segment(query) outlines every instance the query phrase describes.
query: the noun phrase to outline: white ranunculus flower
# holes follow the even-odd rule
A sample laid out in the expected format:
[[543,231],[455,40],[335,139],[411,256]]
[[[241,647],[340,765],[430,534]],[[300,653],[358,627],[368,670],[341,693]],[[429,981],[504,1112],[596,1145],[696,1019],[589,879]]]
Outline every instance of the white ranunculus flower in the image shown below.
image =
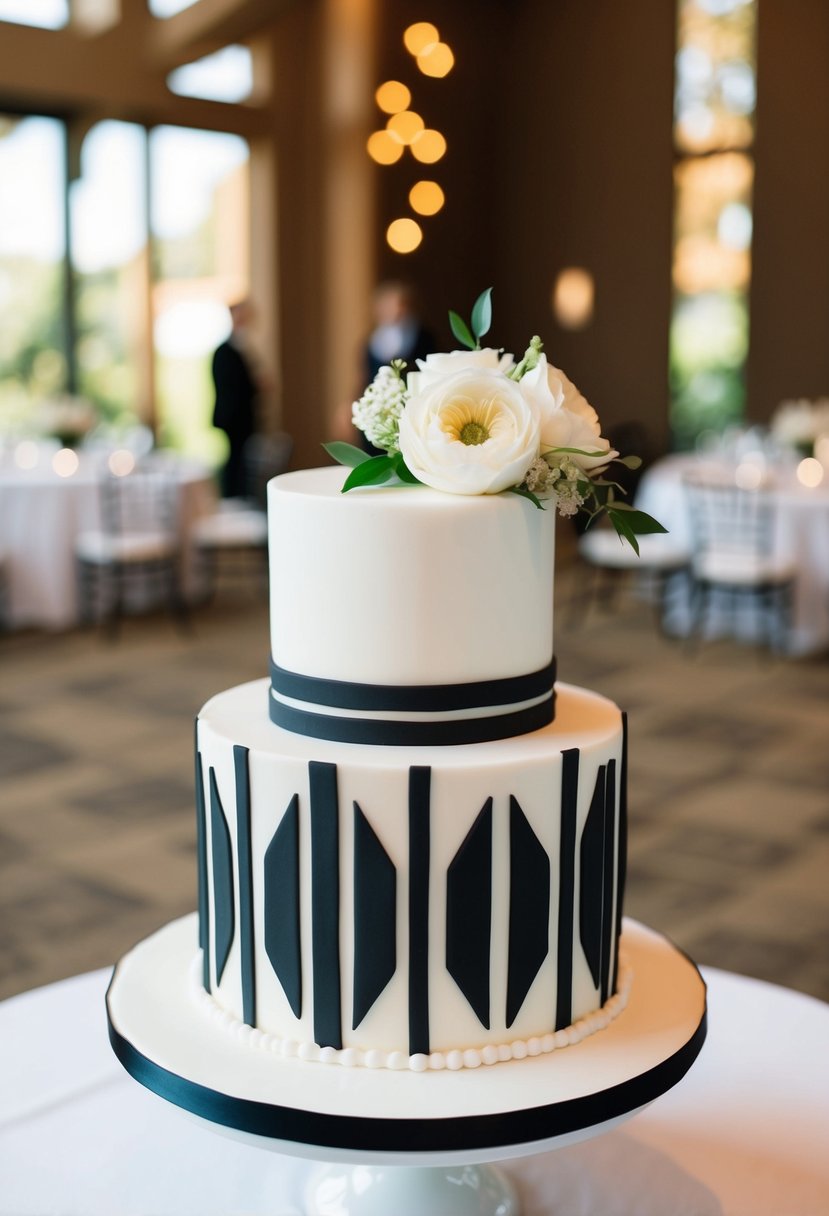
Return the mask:
[[523,395],[516,384],[494,366],[478,369],[473,366],[448,375],[443,374],[410,398],[400,419],[399,444],[407,466],[420,481],[438,490],[465,495],[491,494],[519,485],[539,451],[539,424],[537,410]]
[[618,454],[602,436],[598,414],[564,373],[547,362],[545,355],[541,354],[535,368],[525,374],[519,382],[520,390],[538,411],[540,422],[541,453],[558,448],[574,448],[589,452],[601,452],[600,457],[572,455],[572,461],[587,473],[597,472]]
[[434,353],[416,361],[420,371],[410,373],[407,379],[407,386],[410,393],[420,393],[433,384],[463,370],[484,370],[489,369],[505,372],[514,366],[513,356],[492,348],[484,348],[477,350],[458,350],[446,353]]

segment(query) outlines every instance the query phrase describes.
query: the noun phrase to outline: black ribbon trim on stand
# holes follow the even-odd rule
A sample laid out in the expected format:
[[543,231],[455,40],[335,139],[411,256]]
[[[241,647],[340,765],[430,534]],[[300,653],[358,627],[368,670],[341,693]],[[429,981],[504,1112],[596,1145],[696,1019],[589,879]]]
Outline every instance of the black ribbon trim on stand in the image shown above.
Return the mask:
[[484,1115],[428,1119],[331,1115],[228,1096],[182,1077],[149,1060],[117,1031],[108,1012],[109,1039],[117,1058],[134,1079],[169,1102],[213,1123],[276,1140],[336,1149],[416,1153],[474,1150],[529,1143],[578,1131],[627,1114],[653,1101],[679,1082],[696,1060],[706,1037],[707,1017],[705,1013],[690,1039],[671,1056],[640,1075],[601,1091],[535,1108]]
[[535,672],[520,676],[457,684],[435,685],[375,685],[305,676],[280,667],[271,659],[271,682],[275,693],[306,703],[350,710],[407,712],[414,713],[441,712],[512,705],[540,697],[551,690],[556,678],[556,661],[554,657],[547,666]]
[[472,744],[510,738],[540,729],[553,721],[555,712],[555,693],[551,692],[543,702],[519,710],[485,717],[426,721],[387,720],[346,717],[309,712],[281,703],[269,692],[270,718],[276,725],[293,733],[330,741],[385,746],[432,746]]

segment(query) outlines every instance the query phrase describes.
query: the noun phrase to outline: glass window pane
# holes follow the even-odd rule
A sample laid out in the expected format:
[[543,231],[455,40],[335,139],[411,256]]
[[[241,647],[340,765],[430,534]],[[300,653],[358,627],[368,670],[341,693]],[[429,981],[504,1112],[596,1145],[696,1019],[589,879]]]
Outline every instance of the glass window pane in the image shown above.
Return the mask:
[[0,329],[0,428],[22,430],[36,425],[34,406],[66,388],[65,336],[63,318],[65,235],[64,206],[65,178],[65,136],[63,126],[55,120],[37,117],[18,119],[0,115],[0,307],[4,321]]
[[154,268],[153,309],[158,411],[163,441],[190,453],[218,463],[223,457],[224,436],[211,428],[213,389],[210,370],[212,352],[229,331],[228,304],[247,296],[249,285],[248,215],[248,144],[238,136],[170,127],[157,127],[150,134],[151,224]]
[[745,148],[752,143],[756,93],[755,70],[756,6],[755,0],[678,0],[678,45],[675,81],[675,139],[678,149],[689,152],[701,152],[724,148]]
[[83,142],[80,178],[72,184],[70,193],[72,252],[75,271],[78,385],[80,392],[94,402],[103,418],[111,421],[133,419],[141,413],[141,369],[147,341],[146,306],[147,277],[146,156],[146,132],[138,125],[106,120],[92,128]]
[[57,29],[66,26],[69,20],[69,0],[0,0],[0,20],[42,28]]
[[168,18],[196,3],[196,0],[148,0],[148,7],[152,15],[161,18]]
[[249,49],[240,45],[230,45],[212,54],[174,70],[167,78],[167,84],[171,91],[180,95],[230,103],[240,102],[250,97],[253,85],[252,57]]
[[751,205],[753,162],[742,153],[728,153],[701,158],[691,158],[679,162],[675,170],[675,234],[673,276],[676,290],[684,294],[713,291],[747,291],[750,277]]

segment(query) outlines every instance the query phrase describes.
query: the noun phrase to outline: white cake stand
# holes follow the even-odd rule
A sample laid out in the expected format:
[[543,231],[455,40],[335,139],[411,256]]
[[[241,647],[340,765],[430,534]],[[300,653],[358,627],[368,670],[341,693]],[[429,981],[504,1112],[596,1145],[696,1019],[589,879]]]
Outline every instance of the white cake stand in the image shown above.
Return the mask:
[[299,1062],[242,1042],[200,1009],[190,989],[190,971],[197,940],[196,916],[191,915],[168,925],[138,945],[117,964],[107,996],[110,1038],[117,1057],[136,1080],[214,1129],[264,1148],[330,1163],[315,1178],[308,1196],[308,1216],[517,1216],[520,1208],[508,1180],[489,1163],[560,1147],[610,1130],[675,1085],[695,1061],[707,1033],[705,985],[694,964],[666,939],[634,921],[625,920],[623,946],[635,972],[628,1005],[609,1027],[576,1045],[536,1057],[456,1072],[414,1073]]

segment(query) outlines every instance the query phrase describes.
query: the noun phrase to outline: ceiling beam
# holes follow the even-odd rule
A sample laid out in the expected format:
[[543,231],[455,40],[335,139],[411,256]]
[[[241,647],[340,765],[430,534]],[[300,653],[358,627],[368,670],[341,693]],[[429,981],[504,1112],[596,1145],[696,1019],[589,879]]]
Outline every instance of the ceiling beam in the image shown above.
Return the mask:
[[0,109],[80,116],[107,117],[153,125],[163,123],[237,133],[250,138],[266,132],[270,126],[269,114],[259,106],[231,104],[181,97],[167,89],[164,71],[149,72],[138,48],[122,40],[116,28],[95,38],[81,37],[70,29],[52,31],[4,23],[0,40]]
[[150,64],[165,72],[233,43],[244,42],[272,25],[295,0],[198,0],[194,4],[168,19],[153,21],[148,40],[147,52]]

